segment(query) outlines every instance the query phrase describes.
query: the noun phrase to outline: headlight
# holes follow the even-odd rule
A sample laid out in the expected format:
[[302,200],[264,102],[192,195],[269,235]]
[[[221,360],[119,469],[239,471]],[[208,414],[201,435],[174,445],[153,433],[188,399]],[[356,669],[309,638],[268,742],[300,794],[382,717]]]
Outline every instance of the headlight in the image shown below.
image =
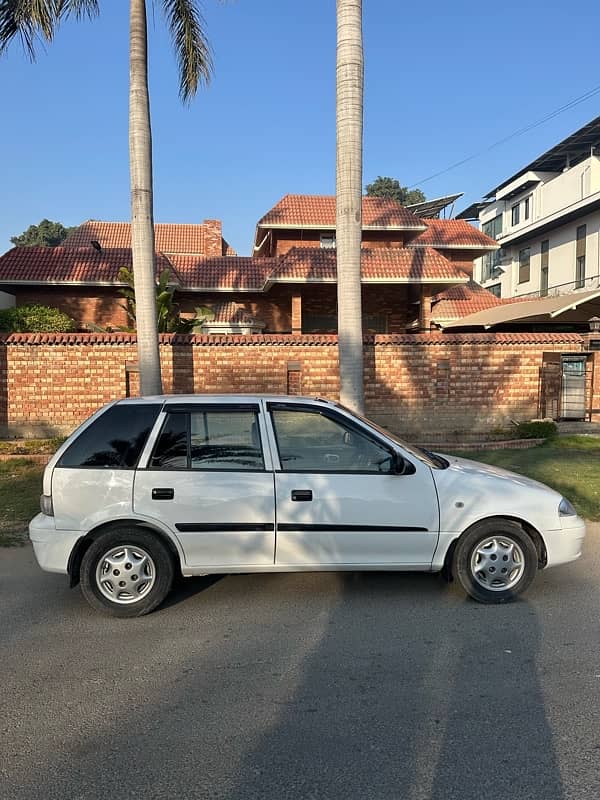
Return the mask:
[[567,499],[563,497],[560,503],[558,508],[558,512],[560,516],[576,516],[577,513],[573,506]]

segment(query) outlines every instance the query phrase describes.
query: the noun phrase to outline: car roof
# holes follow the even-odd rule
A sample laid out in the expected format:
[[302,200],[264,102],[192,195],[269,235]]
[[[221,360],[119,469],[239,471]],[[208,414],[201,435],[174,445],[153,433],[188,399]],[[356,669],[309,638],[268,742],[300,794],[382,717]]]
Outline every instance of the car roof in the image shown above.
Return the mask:
[[120,404],[162,403],[166,404],[179,403],[201,403],[206,402],[241,403],[256,402],[260,400],[266,400],[272,402],[297,402],[320,403],[333,405],[334,401],[325,398],[293,395],[262,394],[175,394],[125,398],[116,402]]

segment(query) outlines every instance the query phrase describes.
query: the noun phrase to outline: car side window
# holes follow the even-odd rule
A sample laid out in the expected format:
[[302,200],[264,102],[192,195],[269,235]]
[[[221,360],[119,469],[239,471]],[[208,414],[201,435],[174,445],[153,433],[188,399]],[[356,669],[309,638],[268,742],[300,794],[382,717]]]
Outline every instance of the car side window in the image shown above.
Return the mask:
[[111,406],[77,436],[60,458],[57,467],[131,469],[135,467],[152,428],[160,412],[161,404],[125,403]]
[[168,469],[254,471],[265,469],[258,424],[258,413],[253,410],[214,410],[200,409],[184,413],[179,412],[169,413],[157,441],[150,463],[151,468]]
[[281,465],[283,471],[348,472],[390,474],[393,470],[393,457],[392,452],[351,426],[338,419],[334,419],[317,411],[285,409],[272,409],[271,413],[275,432]]

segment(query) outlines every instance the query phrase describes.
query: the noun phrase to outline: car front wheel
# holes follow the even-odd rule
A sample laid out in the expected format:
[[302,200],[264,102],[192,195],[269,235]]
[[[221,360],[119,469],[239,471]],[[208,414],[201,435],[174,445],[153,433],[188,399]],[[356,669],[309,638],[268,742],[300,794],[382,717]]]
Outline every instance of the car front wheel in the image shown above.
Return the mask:
[[94,608],[119,617],[137,617],[151,612],[164,600],[171,588],[174,575],[173,560],[169,551],[160,539],[153,534],[133,529],[110,531],[98,537],[89,547],[82,560],[80,572],[81,589],[86,599]]
[[533,541],[518,523],[511,520],[498,519],[481,522],[465,533],[459,540],[454,553],[453,572],[466,592],[475,599],[484,603],[501,603],[513,600],[528,588],[535,576],[538,566],[538,555]]

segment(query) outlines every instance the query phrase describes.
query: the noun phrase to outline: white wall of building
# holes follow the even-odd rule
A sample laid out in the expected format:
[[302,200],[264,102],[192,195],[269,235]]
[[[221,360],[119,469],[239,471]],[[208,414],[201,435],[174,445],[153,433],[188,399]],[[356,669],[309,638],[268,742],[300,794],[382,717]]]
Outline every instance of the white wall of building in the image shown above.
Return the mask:
[[5,309],[14,307],[16,301],[14,295],[1,291],[0,292],[0,309]]
[[[501,246],[495,274],[486,280],[485,258],[476,259],[474,277],[487,288],[500,286],[501,297],[512,297],[539,292],[541,284],[541,241],[549,240],[549,260],[548,283],[551,294],[569,292],[575,290],[576,270],[576,233],[579,226],[586,224],[586,240],[585,289],[600,287],[600,211],[586,212],[586,204],[600,198],[600,157],[593,156],[561,173],[527,173],[509,187],[514,194],[510,197],[495,200],[480,213],[481,228],[497,216],[502,214],[502,232],[496,237]],[[530,280],[519,284],[519,251],[530,247]],[[519,223],[513,226],[513,206],[519,205]],[[564,224],[564,215],[576,213],[569,223]],[[528,197],[529,217],[525,218],[525,201]],[[542,224],[547,228],[544,232],[536,232]],[[511,239],[519,235],[519,241],[512,245]],[[517,194],[519,186],[527,184],[523,191]],[[537,184],[531,185],[532,180],[539,180]]]

